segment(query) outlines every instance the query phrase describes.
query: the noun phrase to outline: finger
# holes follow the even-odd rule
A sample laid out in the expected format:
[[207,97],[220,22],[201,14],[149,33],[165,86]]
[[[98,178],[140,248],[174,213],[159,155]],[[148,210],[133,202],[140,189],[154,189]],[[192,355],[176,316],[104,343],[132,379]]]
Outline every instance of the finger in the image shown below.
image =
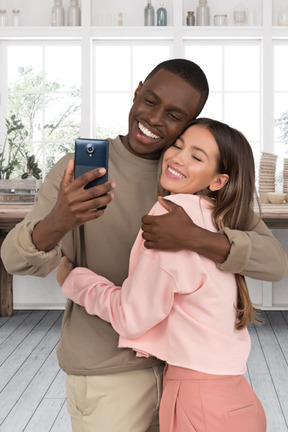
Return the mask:
[[82,174],[78,177],[75,180],[75,185],[78,187],[84,187],[89,183],[94,180],[103,176],[106,172],[105,168],[97,168]]
[[99,186],[89,189],[83,191],[81,195],[81,200],[82,210],[85,211],[91,209],[99,208],[110,203],[113,198],[114,200],[114,195],[112,191],[114,185],[107,184]]
[[141,227],[142,231],[146,233],[148,233],[152,232],[152,224],[142,224]]
[[72,182],[74,178],[74,160],[72,159],[70,160],[69,161],[66,170],[65,170],[63,178],[61,184],[63,186],[68,184]]
[[174,210],[178,207],[178,205],[169,200],[166,199],[160,196],[158,198],[158,202],[169,212],[173,211]]
[[149,241],[145,241],[144,243],[144,247],[148,249],[153,249],[154,247],[153,246],[153,242]]

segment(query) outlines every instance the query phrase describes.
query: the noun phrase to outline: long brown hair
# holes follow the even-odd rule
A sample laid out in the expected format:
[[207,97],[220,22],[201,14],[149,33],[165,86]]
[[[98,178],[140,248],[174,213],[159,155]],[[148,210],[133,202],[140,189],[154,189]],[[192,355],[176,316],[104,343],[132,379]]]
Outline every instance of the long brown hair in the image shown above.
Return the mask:
[[[229,180],[222,189],[215,191],[206,190],[199,193],[201,195],[205,195],[210,198],[213,203],[213,218],[215,226],[219,229],[226,227],[243,231],[252,229],[249,226],[249,221],[251,214],[254,197],[260,206],[255,187],[255,167],[253,153],[249,143],[243,134],[237,130],[225,124],[215,120],[204,118],[200,118],[192,121],[191,125],[197,125],[208,129],[217,143],[219,150],[217,173],[229,175]],[[253,306],[245,279],[241,274],[235,274],[238,293],[237,297],[236,314],[236,328],[239,329],[246,327],[248,323],[260,323],[261,321],[257,316],[258,309]]]

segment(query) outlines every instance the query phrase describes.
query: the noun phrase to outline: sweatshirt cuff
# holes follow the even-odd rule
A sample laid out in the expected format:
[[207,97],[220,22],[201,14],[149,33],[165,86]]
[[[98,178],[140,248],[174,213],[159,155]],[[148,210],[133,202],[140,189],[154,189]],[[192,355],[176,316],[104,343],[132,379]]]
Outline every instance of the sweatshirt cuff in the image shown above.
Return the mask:
[[231,245],[229,255],[224,263],[218,263],[217,266],[220,270],[233,273],[241,273],[244,268],[246,267],[250,259],[251,255],[252,248],[251,241],[248,235],[244,232],[236,230],[232,230],[226,227],[219,232],[227,236],[227,237]]
[[38,220],[28,221],[22,224],[18,231],[16,239],[16,246],[20,255],[24,258],[26,262],[27,262],[33,266],[40,267],[47,265],[49,263],[50,270],[58,265],[60,261],[62,256],[61,249],[60,245],[56,245],[56,247],[47,252],[43,251],[39,251],[35,246],[32,240],[32,234],[35,227],[41,220],[41,219]]

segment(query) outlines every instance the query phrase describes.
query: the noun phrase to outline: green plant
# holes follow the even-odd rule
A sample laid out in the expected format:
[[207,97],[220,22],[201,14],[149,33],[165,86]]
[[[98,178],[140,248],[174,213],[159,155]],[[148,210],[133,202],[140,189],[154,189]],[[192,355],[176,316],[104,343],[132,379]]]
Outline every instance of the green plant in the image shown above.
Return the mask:
[[0,178],[4,179],[8,179],[15,168],[19,166],[21,157],[23,150],[24,143],[28,135],[28,133],[20,119],[18,119],[15,115],[11,115],[10,119],[5,118],[6,133],[3,145],[0,150]]
[[38,163],[35,160],[35,155],[30,155],[29,157],[28,153],[26,156],[27,160],[26,171],[22,174],[21,178],[24,179],[29,178],[27,177],[32,176],[36,178],[36,179],[40,179],[42,170],[38,167]]
[[26,149],[28,132],[21,120],[13,113],[10,118],[5,118],[6,132],[4,142],[2,148],[0,145],[0,179],[9,179],[11,174],[17,169],[18,171],[24,163],[25,172],[22,174],[22,178],[26,178],[31,175],[38,179],[41,177],[41,169],[39,168],[34,155],[28,155],[28,151]]

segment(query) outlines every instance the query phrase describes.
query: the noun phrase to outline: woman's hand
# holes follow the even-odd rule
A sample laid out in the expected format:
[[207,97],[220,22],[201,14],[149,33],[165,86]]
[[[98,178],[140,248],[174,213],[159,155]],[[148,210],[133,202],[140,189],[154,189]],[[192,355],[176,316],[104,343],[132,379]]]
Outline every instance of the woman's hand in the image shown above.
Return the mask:
[[65,280],[72,270],[73,268],[73,264],[64,256],[61,260],[56,272],[56,277],[58,282],[60,286],[62,286]]

